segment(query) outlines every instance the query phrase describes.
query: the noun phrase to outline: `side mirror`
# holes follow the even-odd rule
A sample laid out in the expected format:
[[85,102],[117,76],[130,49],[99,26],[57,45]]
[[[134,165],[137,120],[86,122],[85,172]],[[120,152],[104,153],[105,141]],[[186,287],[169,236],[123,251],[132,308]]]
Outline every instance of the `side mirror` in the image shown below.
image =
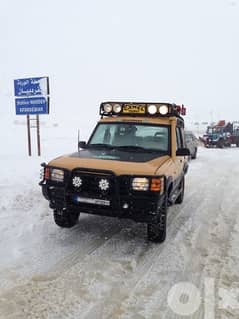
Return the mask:
[[78,144],[78,152],[81,148],[82,149],[86,148],[86,142],[84,141],[79,141]]
[[179,148],[176,152],[176,156],[190,156],[190,152],[188,148]]

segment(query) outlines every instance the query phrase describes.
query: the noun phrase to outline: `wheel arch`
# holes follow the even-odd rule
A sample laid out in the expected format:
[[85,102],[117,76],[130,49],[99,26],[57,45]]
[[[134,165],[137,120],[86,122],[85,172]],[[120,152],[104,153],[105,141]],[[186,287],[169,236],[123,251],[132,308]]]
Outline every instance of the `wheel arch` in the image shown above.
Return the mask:
[[172,176],[170,176],[166,178],[166,191],[168,196],[170,196],[171,191],[172,193],[173,187],[173,180]]

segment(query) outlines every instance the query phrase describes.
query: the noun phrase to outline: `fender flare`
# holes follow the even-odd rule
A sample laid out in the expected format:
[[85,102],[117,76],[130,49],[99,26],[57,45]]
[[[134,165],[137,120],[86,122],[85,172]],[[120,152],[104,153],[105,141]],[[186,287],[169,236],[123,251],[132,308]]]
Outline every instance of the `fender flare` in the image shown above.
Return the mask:
[[166,177],[166,191],[168,194],[169,197],[171,191],[173,190],[173,180],[172,176],[168,176],[170,177]]

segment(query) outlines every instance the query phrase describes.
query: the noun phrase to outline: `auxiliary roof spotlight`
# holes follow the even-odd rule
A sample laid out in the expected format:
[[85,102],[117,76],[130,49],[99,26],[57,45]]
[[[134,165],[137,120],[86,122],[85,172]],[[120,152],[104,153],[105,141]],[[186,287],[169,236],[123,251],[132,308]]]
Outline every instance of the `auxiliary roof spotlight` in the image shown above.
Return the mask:
[[157,110],[157,106],[153,104],[149,105],[147,109],[149,114],[154,115],[152,114],[156,114]]
[[108,103],[106,104],[104,104],[103,107],[104,112],[108,113],[112,112],[112,105]]
[[122,109],[122,106],[119,104],[115,104],[114,103],[113,108],[114,113],[120,113]]
[[162,115],[166,115],[167,114],[169,110],[167,105],[161,105],[159,108],[159,113]]

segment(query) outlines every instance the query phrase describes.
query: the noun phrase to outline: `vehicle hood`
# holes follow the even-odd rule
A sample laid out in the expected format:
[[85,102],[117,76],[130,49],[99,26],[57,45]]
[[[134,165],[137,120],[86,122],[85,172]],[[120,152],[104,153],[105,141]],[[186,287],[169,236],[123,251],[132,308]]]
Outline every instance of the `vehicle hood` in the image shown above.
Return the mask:
[[72,154],[62,156],[50,161],[48,165],[66,169],[71,170],[78,168],[83,168],[103,170],[108,170],[112,171],[117,175],[121,175],[125,174],[128,175],[139,174],[150,175],[154,175],[159,167],[170,158],[168,155],[161,155],[157,153],[145,152],[133,152],[114,150],[90,150],[86,149]]

